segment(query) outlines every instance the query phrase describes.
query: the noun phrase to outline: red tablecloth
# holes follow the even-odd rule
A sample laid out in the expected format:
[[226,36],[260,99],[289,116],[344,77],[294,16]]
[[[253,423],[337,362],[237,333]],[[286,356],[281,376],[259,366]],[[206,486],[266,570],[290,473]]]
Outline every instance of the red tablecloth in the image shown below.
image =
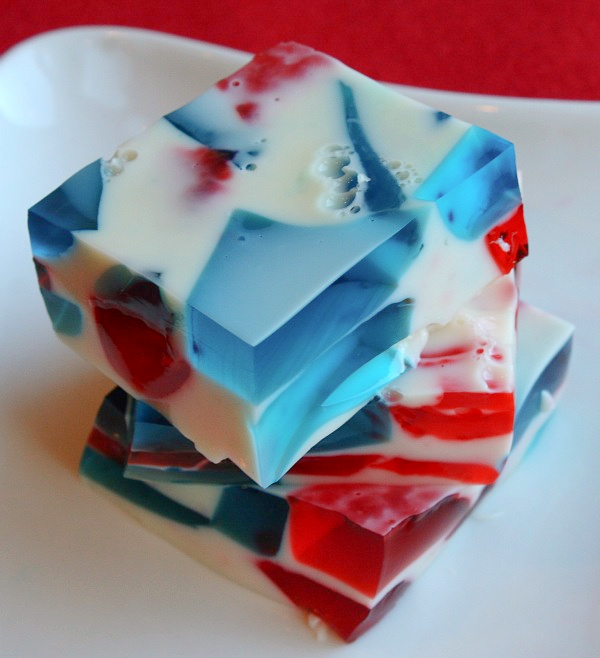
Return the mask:
[[0,52],[28,37],[43,31],[74,25],[125,25],[159,30],[255,52],[282,40],[295,40],[328,52],[367,74],[383,80],[433,88],[521,96],[600,100],[600,0],[466,0],[462,2],[449,0],[308,0],[302,3],[282,0],[243,1],[239,0],[147,0],[131,2],[112,0],[48,0],[38,3],[27,0],[8,0],[8,7],[4,6],[0,34]]

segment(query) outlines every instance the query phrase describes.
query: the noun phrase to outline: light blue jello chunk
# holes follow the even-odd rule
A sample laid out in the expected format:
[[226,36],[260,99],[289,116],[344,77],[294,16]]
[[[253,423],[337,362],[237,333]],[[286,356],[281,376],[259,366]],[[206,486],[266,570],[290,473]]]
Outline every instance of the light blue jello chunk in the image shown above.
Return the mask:
[[190,349],[195,367],[253,403],[260,402],[309,364],[325,350],[380,309],[396,288],[398,280],[421,250],[421,222],[416,213],[400,210],[378,214],[338,226],[300,227],[273,221],[239,210],[234,213],[224,234],[189,298],[188,337],[192,342]]
[[436,202],[442,217],[448,228],[459,238],[469,240],[479,238],[492,228],[500,218],[518,205],[520,194],[515,163],[514,145],[506,140],[481,128],[472,126],[415,193],[416,198]]

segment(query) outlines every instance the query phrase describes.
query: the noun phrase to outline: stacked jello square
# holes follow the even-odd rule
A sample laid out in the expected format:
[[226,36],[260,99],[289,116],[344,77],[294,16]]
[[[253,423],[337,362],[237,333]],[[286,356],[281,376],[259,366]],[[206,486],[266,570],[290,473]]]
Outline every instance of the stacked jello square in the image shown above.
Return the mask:
[[248,586],[304,609],[350,642],[375,623],[422,570],[484,493],[520,454],[548,414],[566,373],[572,329],[569,325],[519,302],[514,268],[528,250],[513,144],[487,131],[410,100],[307,47],[288,42],[259,55],[246,66],[120,147],[112,158],[89,164],[30,210],[29,229],[41,292],[57,335],[112,378],[118,386],[104,399],[80,464],[84,476],[119,495],[125,507],[145,523],[204,562]]

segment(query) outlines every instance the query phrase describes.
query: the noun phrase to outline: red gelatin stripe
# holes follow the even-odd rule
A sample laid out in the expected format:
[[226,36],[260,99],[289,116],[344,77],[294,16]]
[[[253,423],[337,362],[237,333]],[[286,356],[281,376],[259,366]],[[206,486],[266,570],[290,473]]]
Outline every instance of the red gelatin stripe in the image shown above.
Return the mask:
[[466,484],[479,484],[486,485],[494,483],[500,474],[494,467],[483,464],[459,463],[409,460],[397,457],[380,461],[374,464],[375,468],[391,471],[400,475],[443,478]]
[[439,487],[403,487],[397,486],[336,484],[332,485],[317,485],[299,490],[289,497],[290,509],[289,529],[292,552],[298,561],[328,573],[368,596],[374,596],[405,568],[435,543],[453,530],[469,509],[469,502],[456,494],[443,497],[444,490]]
[[491,255],[503,274],[508,274],[520,260],[527,256],[528,252],[528,239],[523,212],[523,207],[521,204],[512,216],[507,220],[501,224],[492,228],[486,237],[486,242]]
[[379,455],[368,454],[366,455],[336,455],[332,457],[324,456],[305,456],[288,470],[290,474],[301,475],[327,475],[346,476],[356,474],[379,459]]
[[396,405],[389,407],[392,415],[405,431],[416,437],[428,435],[447,440],[470,440],[498,436],[512,432],[514,423],[514,395],[510,393],[483,393],[445,392],[437,404],[418,407]]
[[203,456],[197,452],[180,452],[172,451],[168,452],[132,450],[128,460],[129,465],[135,465],[161,467],[166,467],[192,469],[199,471],[212,464]]
[[416,476],[448,479],[466,484],[493,484],[500,474],[494,467],[484,464],[408,460],[400,457],[392,458],[377,454],[356,455],[308,456],[304,457],[291,468],[289,473],[294,475],[333,476],[341,477],[354,475],[368,468],[374,468],[390,471],[403,476]]
[[296,606],[318,617],[347,642],[354,641],[378,622],[390,610],[409,583],[403,582],[394,587],[373,608],[369,608],[330,589],[304,576],[285,569],[277,564],[263,559],[257,565],[263,572]]

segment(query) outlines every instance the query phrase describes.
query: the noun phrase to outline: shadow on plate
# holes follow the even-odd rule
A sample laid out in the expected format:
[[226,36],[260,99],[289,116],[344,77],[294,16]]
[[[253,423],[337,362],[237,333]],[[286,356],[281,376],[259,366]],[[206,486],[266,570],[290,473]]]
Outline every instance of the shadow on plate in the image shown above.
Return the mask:
[[80,457],[98,409],[105,395],[114,385],[101,375],[93,372],[79,372],[67,380],[64,375],[57,377],[58,383],[49,378],[47,386],[43,387],[39,386],[30,389],[30,394],[21,397],[18,403],[11,405],[9,412],[16,427],[23,427],[25,436],[37,444],[39,448],[60,463],[72,473],[77,476]]

